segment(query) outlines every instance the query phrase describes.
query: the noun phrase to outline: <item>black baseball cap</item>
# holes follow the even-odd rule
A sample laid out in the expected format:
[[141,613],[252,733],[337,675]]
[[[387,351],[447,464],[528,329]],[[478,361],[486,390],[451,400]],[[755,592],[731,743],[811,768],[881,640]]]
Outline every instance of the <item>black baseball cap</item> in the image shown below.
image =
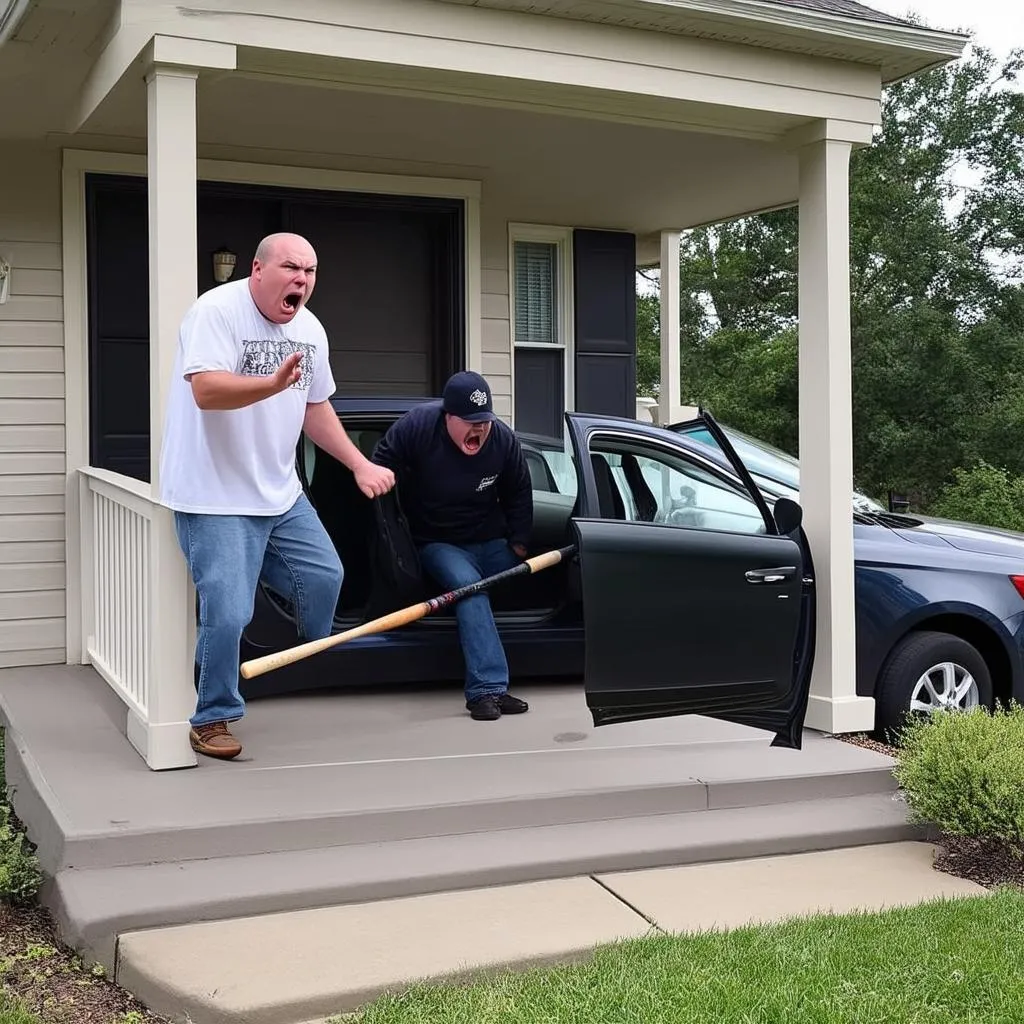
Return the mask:
[[462,371],[451,376],[446,383],[443,391],[442,406],[445,412],[470,422],[481,422],[495,419],[490,388],[484,377],[472,371]]

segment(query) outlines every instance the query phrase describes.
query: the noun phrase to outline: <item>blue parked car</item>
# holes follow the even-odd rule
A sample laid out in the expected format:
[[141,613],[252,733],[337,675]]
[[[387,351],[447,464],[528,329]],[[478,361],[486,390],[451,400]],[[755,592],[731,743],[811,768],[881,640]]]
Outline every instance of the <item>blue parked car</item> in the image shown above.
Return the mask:
[[[535,576],[521,577],[490,592],[513,680],[583,678],[586,702],[596,725],[682,714],[705,715],[769,730],[776,745],[799,747],[814,654],[814,572],[797,502],[799,466],[790,456],[716,423],[709,414],[666,428],[629,419],[566,413],[566,440],[520,434],[535,490],[531,554],[574,543],[577,557]],[[945,707],[966,708],[1020,695],[1024,684],[1024,535],[894,513],[856,492],[851,498],[856,558],[857,693],[877,698],[877,730],[898,726],[908,711]],[[416,684],[462,680],[463,668],[452,608],[401,629],[351,642],[239,684],[247,698],[326,687]],[[335,627],[341,630],[410,602],[386,587],[396,573],[378,533],[380,504],[363,498],[347,469],[306,440],[296,452],[299,475],[346,567]],[[288,599],[260,586],[240,654],[245,661],[299,643]],[[417,402],[413,399],[334,399],[333,404],[353,441],[368,455],[392,421]],[[444,589],[423,578],[420,597]]]

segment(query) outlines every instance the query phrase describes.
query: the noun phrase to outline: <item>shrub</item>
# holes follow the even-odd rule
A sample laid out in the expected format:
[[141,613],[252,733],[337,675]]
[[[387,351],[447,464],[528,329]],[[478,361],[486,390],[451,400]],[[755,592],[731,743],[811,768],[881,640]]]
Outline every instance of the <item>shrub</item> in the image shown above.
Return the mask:
[[42,874],[38,861],[23,832],[14,827],[10,820],[10,809],[5,805],[0,805],[0,899],[11,904],[31,904],[36,897],[42,882]]
[[928,511],[937,517],[1024,532],[1024,478],[1010,476],[1005,470],[980,461],[971,468],[954,470],[954,481],[946,486]]
[[4,758],[4,733],[0,728],[0,901],[12,904],[29,904],[35,900],[42,882],[42,875],[38,860],[25,835],[12,821],[11,811],[7,799],[6,781],[3,770]]
[[906,795],[912,820],[934,825],[947,835],[999,840],[1007,844],[1018,856],[1024,855],[1024,706],[1015,704],[990,712],[984,708],[956,712],[936,711],[920,719],[913,719],[902,729],[896,776]]

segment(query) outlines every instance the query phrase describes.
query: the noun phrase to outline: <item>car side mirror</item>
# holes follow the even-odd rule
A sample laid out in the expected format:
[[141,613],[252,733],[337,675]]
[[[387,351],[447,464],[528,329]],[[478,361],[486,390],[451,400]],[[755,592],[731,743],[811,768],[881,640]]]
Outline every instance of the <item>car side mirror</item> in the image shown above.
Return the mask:
[[784,535],[789,535],[799,529],[802,523],[802,507],[796,502],[788,498],[780,497],[774,505],[774,518],[779,532]]

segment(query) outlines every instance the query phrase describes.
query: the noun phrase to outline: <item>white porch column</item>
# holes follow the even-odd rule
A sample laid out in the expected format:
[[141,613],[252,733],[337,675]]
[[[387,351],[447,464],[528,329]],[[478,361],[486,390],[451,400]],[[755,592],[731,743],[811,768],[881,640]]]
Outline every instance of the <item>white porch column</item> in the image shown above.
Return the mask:
[[804,524],[813,554],[817,596],[816,654],[806,726],[826,732],[852,732],[874,728],[874,700],[855,695],[855,622],[852,499],[853,483],[849,255],[849,201],[848,172],[852,143],[825,136],[799,147],[799,428],[800,498],[804,511]]
[[662,230],[661,235],[660,276],[660,381],[658,415],[660,424],[664,426],[681,419],[680,340],[680,231]]
[[[154,500],[159,496],[159,465],[164,422],[181,318],[197,296],[197,167],[196,112],[197,72],[189,68],[153,64],[146,77],[148,105],[148,196],[150,339],[150,429],[151,487]],[[188,720],[195,706],[194,665],[194,595],[184,559],[176,538],[172,513],[162,506],[153,509],[150,543],[150,647],[148,724],[129,714],[129,738],[153,769],[193,766],[197,761],[188,741]]]

